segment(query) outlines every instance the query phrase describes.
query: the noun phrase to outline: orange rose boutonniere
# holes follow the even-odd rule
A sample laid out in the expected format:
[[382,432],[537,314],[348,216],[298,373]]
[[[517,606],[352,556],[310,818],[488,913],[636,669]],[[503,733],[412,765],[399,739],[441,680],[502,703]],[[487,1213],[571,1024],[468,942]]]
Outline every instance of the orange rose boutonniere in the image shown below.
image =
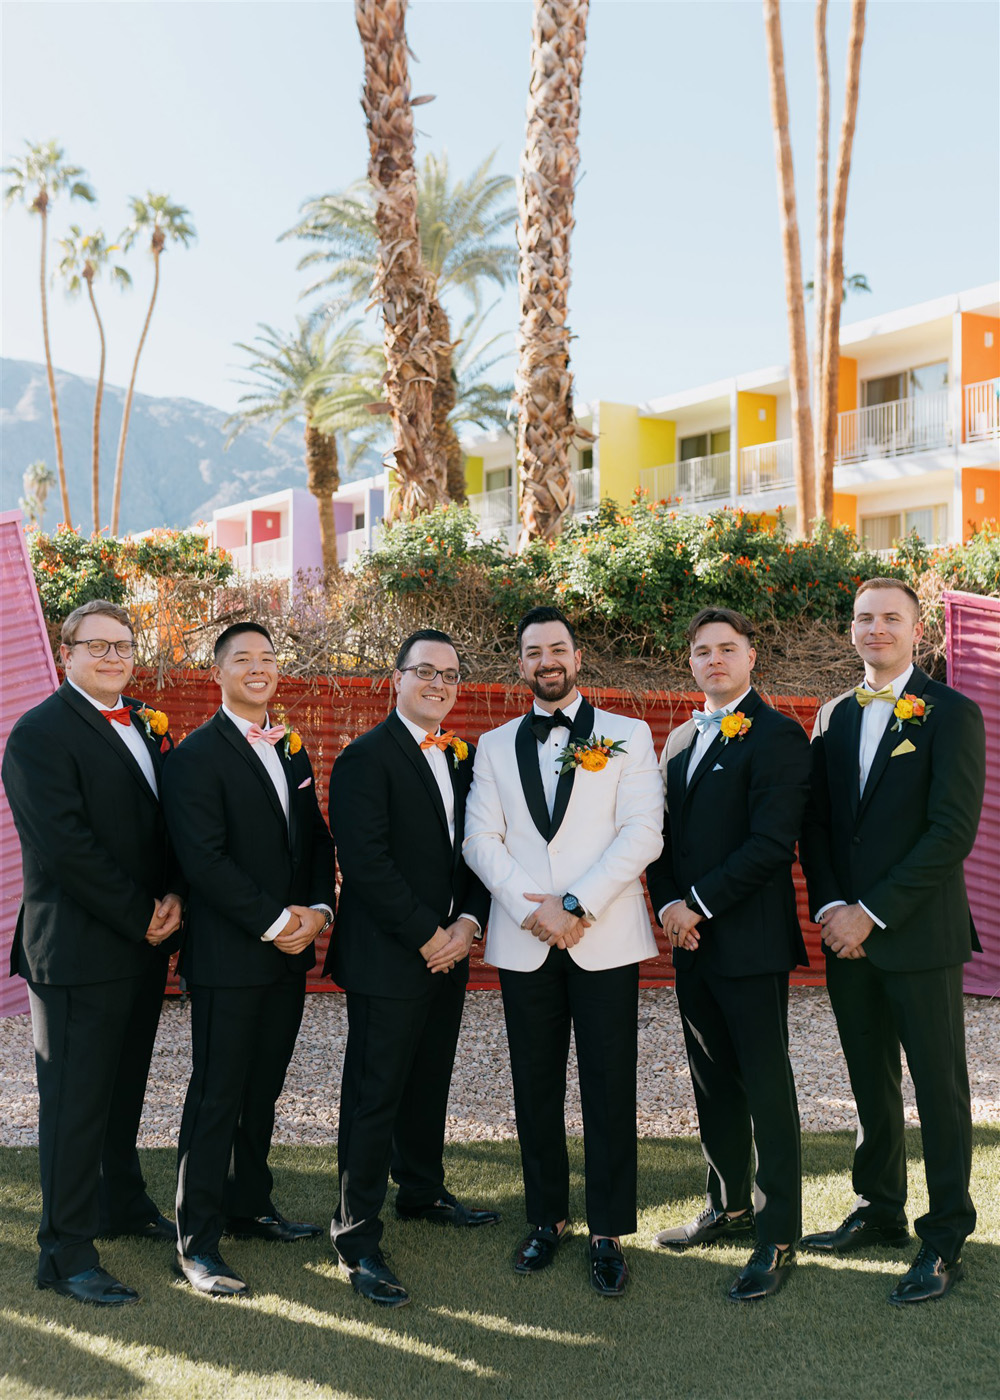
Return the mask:
[[732,740],[742,741],[752,726],[752,720],[745,716],[744,712],[738,711],[724,716],[720,724],[720,729],[723,744],[726,745]]
[[934,707],[932,703],[928,703],[921,698],[911,693],[904,693],[896,703],[893,711],[895,722],[892,727],[894,731],[901,732],[904,723],[922,725]]
[[598,737],[595,732],[587,741],[571,740],[563,751],[560,761],[560,775],[578,767],[588,772],[599,772],[606,767],[610,757],[627,752],[623,741],[612,741],[604,737]]
[[461,763],[469,756],[469,749],[467,743],[456,735],[452,737],[449,746],[452,751],[452,760],[456,771]]
[[285,737],[283,743],[284,752],[286,758],[296,754],[302,749],[302,740],[300,735],[285,721]]

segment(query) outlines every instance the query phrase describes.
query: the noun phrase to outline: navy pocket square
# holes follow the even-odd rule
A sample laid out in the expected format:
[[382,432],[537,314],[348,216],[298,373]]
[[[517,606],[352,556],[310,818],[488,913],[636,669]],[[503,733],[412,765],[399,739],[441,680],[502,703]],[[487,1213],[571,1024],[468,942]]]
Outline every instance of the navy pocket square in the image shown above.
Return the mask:
[[312,781],[313,781],[312,777],[307,777],[303,782],[298,785],[298,790],[306,788],[311,785]]

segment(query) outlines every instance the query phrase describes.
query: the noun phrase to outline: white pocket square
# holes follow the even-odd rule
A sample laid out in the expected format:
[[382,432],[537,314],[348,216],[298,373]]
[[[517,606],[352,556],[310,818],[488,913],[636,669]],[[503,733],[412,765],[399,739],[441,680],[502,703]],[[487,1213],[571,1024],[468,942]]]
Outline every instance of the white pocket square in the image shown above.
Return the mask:
[[313,781],[312,777],[307,777],[303,782],[298,785],[298,790],[306,788],[311,785],[312,781]]
[[711,772],[723,771],[723,765],[716,763],[713,768]]
[[892,750],[890,757],[911,753],[916,751],[916,746],[908,739],[904,739],[896,748]]

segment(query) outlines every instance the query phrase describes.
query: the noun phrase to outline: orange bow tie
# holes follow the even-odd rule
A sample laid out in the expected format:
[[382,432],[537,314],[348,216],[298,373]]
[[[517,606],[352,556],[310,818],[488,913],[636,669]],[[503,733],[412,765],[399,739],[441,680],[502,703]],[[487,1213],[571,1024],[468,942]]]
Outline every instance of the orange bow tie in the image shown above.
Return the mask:
[[131,709],[127,706],[116,709],[108,710],[102,709],[100,713],[110,722],[116,722],[125,727],[130,727],[131,723]]
[[446,750],[454,739],[454,735],[451,731],[437,735],[426,734],[424,740],[421,741],[420,748],[424,750],[435,747],[442,751]]

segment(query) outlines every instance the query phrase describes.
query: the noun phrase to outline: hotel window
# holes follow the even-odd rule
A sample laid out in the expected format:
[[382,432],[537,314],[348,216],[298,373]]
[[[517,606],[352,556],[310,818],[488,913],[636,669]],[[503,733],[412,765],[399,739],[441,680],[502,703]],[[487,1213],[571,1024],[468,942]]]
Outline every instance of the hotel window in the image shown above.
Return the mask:
[[686,461],[730,451],[730,431],[728,427],[727,428],[681,438],[679,461]]
[[897,541],[916,531],[923,544],[932,545],[946,541],[948,506],[940,504],[861,518],[861,534],[866,547],[878,551],[889,551]]
[[484,474],[484,490],[488,493],[505,489],[511,485],[511,467],[488,469]]
[[949,383],[949,366],[946,360],[861,382],[862,407],[867,407],[885,404],[936,392],[947,388]]
[[354,516],[354,529],[361,529],[365,528],[365,513],[363,512],[356,512]]

